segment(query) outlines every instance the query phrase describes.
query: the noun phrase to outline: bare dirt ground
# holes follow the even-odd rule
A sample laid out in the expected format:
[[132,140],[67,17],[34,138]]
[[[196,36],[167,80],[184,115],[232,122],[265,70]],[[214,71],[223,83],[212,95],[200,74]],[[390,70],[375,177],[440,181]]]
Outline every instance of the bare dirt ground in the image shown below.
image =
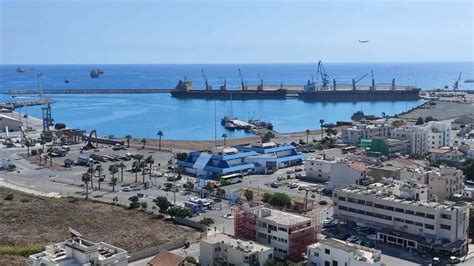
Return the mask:
[[426,104],[419,107],[415,108],[407,113],[397,116],[400,118],[406,119],[414,121],[419,117],[425,118],[430,116],[438,120],[444,120],[456,118],[465,115],[474,115],[474,104],[470,102],[464,103],[460,102],[440,101],[432,101],[436,104]]
[[[123,209],[123,207],[71,198],[53,199],[43,199],[0,188],[0,246],[19,246],[33,244],[40,244],[44,245],[62,241],[69,237],[68,227],[74,228],[91,241],[103,241],[125,249],[130,252],[138,251],[149,247],[159,245],[177,239],[185,238],[191,242],[199,238],[199,232],[189,228],[172,224],[155,218],[151,215],[143,212]],[[12,265],[11,262],[18,260],[20,264],[25,258],[0,255],[0,265]],[[4,200],[8,194],[14,194],[13,200]]]

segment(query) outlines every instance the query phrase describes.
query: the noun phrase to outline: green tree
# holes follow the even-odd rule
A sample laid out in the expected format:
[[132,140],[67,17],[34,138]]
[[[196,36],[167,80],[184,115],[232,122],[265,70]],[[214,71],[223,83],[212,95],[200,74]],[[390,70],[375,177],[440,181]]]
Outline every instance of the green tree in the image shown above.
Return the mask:
[[117,165],[110,165],[108,171],[109,169],[109,173],[113,176],[111,178],[111,182],[113,185],[113,192],[114,190],[115,185],[117,182],[117,178],[115,176],[118,172],[119,171]]
[[126,135],[125,138],[127,142],[127,146],[129,149],[130,145],[130,141],[132,138],[132,136],[130,135]]
[[148,206],[147,202],[143,201],[140,203],[141,207],[142,210],[146,210],[148,207]]
[[95,168],[95,172],[97,172],[99,179],[102,175],[103,168],[101,164],[98,164]]
[[277,193],[272,194],[271,201],[270,199],[270,204],[277,207],[285,207],[289,208],[291,205],[291,198],[286,194],[277,192]]
[[362,120],[365,116],[365,115],[362,111],[358,111],[356,112],[351,116],[351,120],[358,122],[358,121]]
[[210,226],[213,224],[214,224],[214,220],[213,219],[208,217],[205,217],[203,218],[198,222],[205,225],[209,227]]
[[161,148],[163,133],[160,129],[157,133],[157,134],[159,138],[159,149],[161,152]]
[[177,153],[176,156],[177,160],[180,161],[185,161],[187,158],[187,153],[183,152],[179,153]]
[[275,136],[272,131],[267,131],[261,138],[262,142],[269,142],[272,138],[276,137]]
[[425,119],[425,123],[427,123],[431,121],[435,121],[437,119],[435,119],[431,116],[427,116]]
[[320,119],[319,123],[320,121],[321,135],[321,142],[323,138],[323,132],[325,120],[324,119]]
[[30,139],[25,139],[24,144],[27,148],[27,157],[31,156],[30,155],[30,147],[34,146],[33,143],[34,142]]
[[223,138],[223,143],[225,147],[226,144],[226,140],[228,136],[226,133],[223,133],[221,137]]
[[248,189],[246,191],[245,189],[244,196],[248,201],[252,201],[253,199],[253,191]]
[[93,179],[95,171],[93,167],[94,166],[90,166],[87,171],[87,173],[90,177],[91,186],[92,190],[94,188],[93,185]]
[[166,212],[171,205],[171,204],[165,196],[158,196],[154,201],[156,205],[159,209],[159,212],[162,213],[166,213]]
[[270,202],[272,198],[272,194],[267,192],[265,193],[264,193],[262,197],[262,201],[265,203],[270,203]]
[[169,209],[168,214],[174,217],[186,218],[187,217],[192,217],[192,213],[190,209],[185,208],[178,206],[176,206]]
[[111,180],[110,185],[112,185],[112,189],[113,193],[115,191],[115,187],[117,183],[118,179],[115,177],[111,177]]
[[140,170],[140,165],[139,161],[134,161],[132,164],[132,170],[135,174],[135,183],[137,183],[138,177],[138,173]]
[[189,263],[196,265],[197,263],[196,259],[195,258],[191,256],[187,256],[185,259],[186,262]]
[[118,167],[120,170],[121,179],[120,182],[123,182],[123,173],[125,168],[126,170],[126,166],[122,161],[119,165],[118,163]]
[[418,117],[418,118],[415,124],[417,125],[421,125],[424,124],[423,118],[422,117]]
[[152,171],[152,167],[155,161],[154,160],[152,156],[151,155],[149,156],[145,159],[146,164],[148,164],[149,168],[149,179],[151,180],[152,173],[151,169]]
[[467,180],[474,181],[474,159],[470,158],[468,158],[463,165],[462,170],[464,174],[465,175]]
[[140,164],[140,168],[142,171],[141,170],[142,178],[142,182],[144,185],[145,181],[145,169],[147,164],[146,161],[142,161]]
[[142,149],[145,149],[145,146],[147,141],[144,137],[141,141],[142,145]]
[[129,203],[129,208],[131,209],[135,209],[140,207],[140,205],[139,198],[136,196],[131,196],[130,198],[129,196],[130,205]]
[[82,182],[84,182],[86,187],[86,195],[85,199],[88,199],[89,190],[89,186],[88,185],[90,181],[90,177],[88,173],[84,173],[83,175],[82,173]]

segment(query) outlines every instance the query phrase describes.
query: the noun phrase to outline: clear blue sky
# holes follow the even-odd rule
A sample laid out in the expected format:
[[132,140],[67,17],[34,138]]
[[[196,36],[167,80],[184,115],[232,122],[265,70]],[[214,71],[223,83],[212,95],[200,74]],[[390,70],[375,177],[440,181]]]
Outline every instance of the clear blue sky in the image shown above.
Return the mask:
[[[39,0],[33,1],[11,0],[0,0],[1,33],[0,38],[1,64],[159,63],[298,63],[313,62],[319,59],[329,62],[387,62],[474,61],[474,4],[471,0],[459,1],[337,1],[256,1],[201,0],[189,1],[119,1],[103,0],[85,1]],[[368,39],[370,43],[360,44],[358,39]]]

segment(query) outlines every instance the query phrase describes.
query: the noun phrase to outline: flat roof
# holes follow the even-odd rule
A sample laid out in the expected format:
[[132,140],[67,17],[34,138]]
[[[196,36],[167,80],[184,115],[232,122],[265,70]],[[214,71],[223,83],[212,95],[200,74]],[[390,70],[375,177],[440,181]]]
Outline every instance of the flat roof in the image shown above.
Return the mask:
[[284,225],[290,226],[301,223],[310,222],[311,220],[310,218],[303,216],[291,213],[269,208],[263,207],[258,210],[259,217],[269,220],[273,221],[279,224]]
[[250,241],[246,241],[224,233],[220,233],[211,235],[201,240],[210,244],[223,243],[235,249],[241,250],[243,252],[248,253],[259,252],[273,249],[273,248],[262,244]]

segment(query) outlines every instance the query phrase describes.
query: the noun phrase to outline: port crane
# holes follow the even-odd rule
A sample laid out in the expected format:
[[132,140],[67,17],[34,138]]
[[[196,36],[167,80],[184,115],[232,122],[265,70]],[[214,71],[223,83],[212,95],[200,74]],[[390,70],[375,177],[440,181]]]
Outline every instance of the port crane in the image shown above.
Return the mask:
[[258,92],[259,91],[263,90],[263,80],[258,72],[257,76],[258,74],[258,79],[260,82],[260,83],[257,87]]
[[356,84],[367,76],[369,73],[366,73],[366,74],[357,79],[358,80],[352,79],[352,89],[355,90],[356,90]]
[[204,78],[205,82],[205,90],[207,91],[212,90],[212,86],[208,84],[208,79],[203,68],[202,70],[201,68],[202,76]]
[[225,91],[227,89],[226,86],[226,79],[221,78],[223,77],[221,75],[220,77],[221,81],[223,79],[223,85],[220,86],[220,90],[223,91]]
[[245,80],[244,80],[242,72],[240,68],[238,70],[241,83],[241,85],[242,91],[248,90],[247,89],[247,85],[245,84]]
[[329,76],[326,71],[324,66],[321,60],[319,60],[317,69],[318,67],[317,73],[320,74],[322,82],[322,86],[324,90],[326,90],[329,83]]
[[459,83],[461,78],[462,72],[460,72],[458,78],[455,82],[453,86],[453,90],[456,91],[459,89]]

